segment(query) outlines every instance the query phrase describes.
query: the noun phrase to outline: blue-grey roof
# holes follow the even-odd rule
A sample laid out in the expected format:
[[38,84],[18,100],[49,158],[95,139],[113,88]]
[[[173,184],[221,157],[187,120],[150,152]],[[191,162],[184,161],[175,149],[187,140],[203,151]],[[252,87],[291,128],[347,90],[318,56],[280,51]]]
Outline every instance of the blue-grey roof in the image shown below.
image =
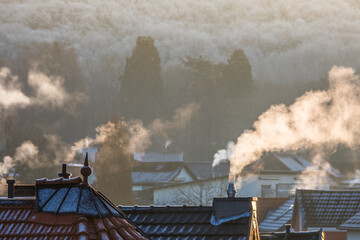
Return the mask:
[[134,159],[141,162],[182,162],[183,160],[183,153],[140,153],[134,153]]
[[339,229],[356,230],[360,231],[360,212],[358,212],[352,217],[347,220],[342,224],[340,225]]
[[133,184],[150,183],[168,183],[174,180],[181,170],[181,168],[178,168],[173,171],[165,172],[132,172],[132,178]]
[[[305,227],[338,227],[350,218],[360,211],[360,191],[338,191],[316,190],[297,190],[296,192],[295,209],[299,209],[301,218],[300,220]],[[296,217],[294,213],[293,219],[294,222]],[[293,212],[297,214],[297,211]]]
[[42,179],[37,181],[36,190],[36,208],[38,212],[44,212],[54,214],[78,214],[86,216],[99,217],[99,218],[112,216],[121,217],[123,216],[119,210],[105,197],[99,192],[94,189],[90,186],[81,185],[78,181],[77,183],[70,178],[68,183],[60,178],[57,181],[52,180]]
[[285,224],[289,223],[291,221],[293,212],[294,204],[294,198],[291,199],[287,201],[273,212],[269,214],[266,217],[259,225],[259,229],[262,231],[279,231],[283,229]]

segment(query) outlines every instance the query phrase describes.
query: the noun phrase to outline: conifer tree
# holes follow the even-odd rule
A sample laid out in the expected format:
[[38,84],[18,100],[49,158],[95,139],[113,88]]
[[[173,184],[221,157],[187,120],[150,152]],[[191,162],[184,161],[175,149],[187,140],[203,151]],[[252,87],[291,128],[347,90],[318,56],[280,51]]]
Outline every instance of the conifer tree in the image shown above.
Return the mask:
[[134,47],[132,56],[126,59],[126,64],[123,76],[120,79],[121,83],[120,96],[120,113],[127,119],[141,119],[146,125],[154,119],[160,117],[162,111],[163,91],[163,83],[160,75],[161,73],[161,63],[158,51],[155,46],[153,37],[141,36],[137,38],[135,49]]

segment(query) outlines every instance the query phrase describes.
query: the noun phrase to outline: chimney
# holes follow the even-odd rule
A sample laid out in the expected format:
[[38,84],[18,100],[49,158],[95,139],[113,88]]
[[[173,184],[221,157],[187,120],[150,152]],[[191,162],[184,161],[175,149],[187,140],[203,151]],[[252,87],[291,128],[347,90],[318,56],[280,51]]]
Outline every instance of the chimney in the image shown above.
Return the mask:
[[291,239],[290,238],[290,234],[291,224],[285,224],[285,240]]
[[228,198],[235,198],[236,196],[236,191],[234,185],[234,183],[233,182],[229,182],[229,184],[227,192]]
[[67,165],[68,164],[62,164],[62,172],[60,172],[58,173],[58,177],[63,177],[64,179],[68,179],[72,177],[72,174],[71,173],[67,173],[66,169]]
[[248,217],[252,215],[254,216],[254,219],[257,219],[256,214],[256,204],[257,198],[249,197],[234,197],[230,198],[213,198],[213,207],[212,211],[211,224],[216,226],[229,221],[235,220],[242,217]]
[[8,198],[14,198],[14,186],[15,180],[13,179],[9,179],[8,181],[7,179],[8,189]]

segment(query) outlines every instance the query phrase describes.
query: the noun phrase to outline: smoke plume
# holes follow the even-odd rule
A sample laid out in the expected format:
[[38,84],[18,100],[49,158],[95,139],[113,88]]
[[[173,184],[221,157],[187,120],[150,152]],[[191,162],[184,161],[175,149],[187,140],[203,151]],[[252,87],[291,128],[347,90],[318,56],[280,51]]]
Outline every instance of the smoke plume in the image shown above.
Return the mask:
[[[151,146],[151,137],[156,135],[158,136],[162,136],[165,141],[168,140],[170,131],[178,131],[186,127],[186,126],[197,111],[200,105],[194,103],[190,103],[177,109],[174,114],[170,120],[155,119],[152,123],[145,127],[141,120],[133,120],[123,123],[128,131],[130,142],[129,147],[129,151],[133,153],[138,152],[144,152],[147,148]],[[95,130],[96,134],[95,138],[91,138],[87,137],[76,142],[72,147],[72,152],[68,155],[67,159],[71,159],[75,156],[76,152],[80,151],[85,148],[102,143],[114,132],[117,124],[110,121],[98,127]]]
[[64,79],[57,76],[48,76],[34,69],[29,72],[28,77],[28,83],[34,92],[34,96],[28,96],[23,92],[21,83],[19,82],[18,77],[12,74],[9,68],[4,67],[0,69],[0,93],[1,97],[0,102],[0,109],[7,110],[11,108],[24,108],[30,106],[40,106],[48,108],[61,108],[70,101],[78,100],[83,95],[79,94],[73,97],[67,93],[64,87]]
[[[230,172],[230,179],[239,174],[246,165],[260,158],[261,154],[267,151],[278,151],[310,149],[320,153],[327,154],[332,153],[339,144],[350,147],[356,147],[359,142],[360,132],[360,123],[358,120],[360,116],[360,83],[359,76],[355,75],[355,71],[351,68],[341,67],[334,66],[329,73],[329,89],[325,91],[309,91],[302,96],[296,99],[292,105],[286,106],[282,104],[271,106],[268,110],[263,113],[253,125],[253,129],[243,133],[238,139],[230,158],[231,167]],[[218,164],[217,160],[214,164]]]

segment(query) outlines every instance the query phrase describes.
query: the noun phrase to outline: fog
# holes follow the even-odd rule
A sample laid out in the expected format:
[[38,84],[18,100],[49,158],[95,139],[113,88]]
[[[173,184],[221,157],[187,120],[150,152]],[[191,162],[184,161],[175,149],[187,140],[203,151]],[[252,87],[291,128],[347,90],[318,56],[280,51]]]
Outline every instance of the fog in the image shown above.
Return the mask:
[[[43,168],[27,178],[23,175],[34,166],[55,168],[62,162],[79,162],[75,154],[85,147],[101,145],[124,127],[126,132],[124,151],[137,152],[147,151],[170,152],[184,152],[185,161],[211,161],[215,153],[215,163],[231,158],[231,177],[236,176],[246,164],[257,160],[263,152],[306,149],[320,146],[315,162],[326,165],[326,156],[334,152],[339,143],[356,150],[357,125],[347,120],[357,118],[358,102],[358,79],[356,71],[360,64],[360,18],[360,4],[354,0],[285,1],[243,0],[186,0],[177,2],[165,1],[133,1],[113,0],[102,2],[93,0],[81,1],[38,0],[30,1],[0,1],[0,133],[0,177],[15,177],[24,182],[44,175]],[[144,91],[128,91],[129,96],[120,95],[127,79],[144,79],[143,74],[148,77],[147,67],[153,71],[153,80]],[[153,116],[147,118],[124,113],[136,108],[141,114],[145,108]],[[135,51],[142,38],[152,52],[139,53]],[[327,123],[336,119],[334,128],[326,129]],[[239,72],[237,66],[247,66]],[[129,101],[130,96],[135,96],[133,102]],[[145,101],[156,97],[157,101]]]

